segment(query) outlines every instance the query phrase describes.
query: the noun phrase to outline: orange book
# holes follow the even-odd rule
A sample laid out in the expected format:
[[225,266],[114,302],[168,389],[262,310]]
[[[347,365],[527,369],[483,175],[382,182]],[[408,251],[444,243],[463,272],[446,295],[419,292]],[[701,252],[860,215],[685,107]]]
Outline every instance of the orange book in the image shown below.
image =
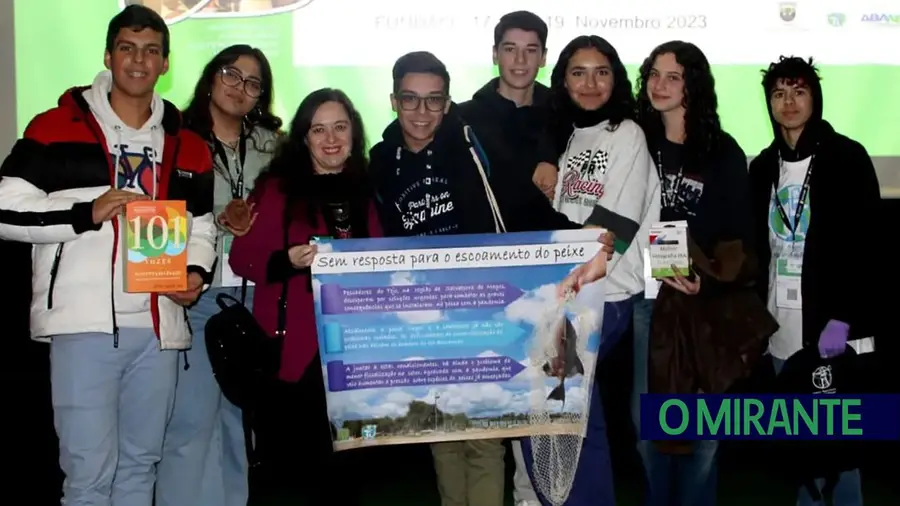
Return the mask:
[[123,236],[124,264],[124,290],[129,293],[175,292],[187,290],[187,220],[186,203],[182,201],[135,201],[126,205]]

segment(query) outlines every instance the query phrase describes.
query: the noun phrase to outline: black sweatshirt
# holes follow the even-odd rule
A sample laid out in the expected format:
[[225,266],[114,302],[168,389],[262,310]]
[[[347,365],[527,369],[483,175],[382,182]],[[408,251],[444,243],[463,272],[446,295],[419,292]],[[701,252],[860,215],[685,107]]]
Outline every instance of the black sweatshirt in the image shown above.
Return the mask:
[[518,107],[514,102],[500,95],[498,91],[499,78],[494,78],[476,92],[471,100],[459,104],[458,111],[464,121],[472,127],[478,136],[488,158],[495,167],[494,175],[499,175],[499,171],[509,170],[530,181],[537,165],[543,161],[557,167],[559,155],[554,147],[548,131],[550,89],[539,83],[535,83],[532,105]]
[[878,224],[882,223],[880,188],[871,158],[861,144],[836,132],[827,121],[814,118],[805,128],[794,150],[787,147],[780,135],[751,162],[750,171],[756,239],[760,265],[760,274],[757,285],[760,296],[766,301],[769,288],[769,267],[772,257],[769,241],[769,218],[774,188],[778,181],[780,168],[779,155],[788,162],[815,156],[809,182],[810,215],[802,261],[801,285],[802,301],[803,347],[815,346],[827,322],[833,319],[850,325],[850,340],[874,336],[878,333],[877,290],[878,270],[885,267],[878,243]]
[[[712,258],[713,249],[718,242],[740,240],[750,249],[754,240],[746,159],[744,152],[733,138],[725,132],[721,132],[715,149],[700,162],[690,162],[684,151],[684,146],[672,143],[663,136],[648,138],[648,146],[658,167],[662,166],[661,189],[662,202],[661,221],[687,220],[690,236],[708,257]],[[670,202],[668,195],[675,197]]]
[[572,229],[581,227],[553,209],[549,201],[533,183],[501,169],[486,156],[474,136],[467,140],[462,122],[452,106],[449,114],[444,118],[432,143],[416,154],[406,149],[399,122],[395,120],[385,129],[382,140],[371,149],[369,171],[375,191],[382,225],[386,236],[495,233],[496,229],[487,192],[475,161],[477,156],[489,178],[492,190],[508,232]]

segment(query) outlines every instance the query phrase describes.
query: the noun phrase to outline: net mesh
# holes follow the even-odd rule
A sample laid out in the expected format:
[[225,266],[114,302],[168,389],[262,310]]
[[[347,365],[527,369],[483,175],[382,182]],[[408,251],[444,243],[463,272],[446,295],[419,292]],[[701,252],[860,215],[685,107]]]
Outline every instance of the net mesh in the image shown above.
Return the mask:
[[[586,336],[597,330],[598,312],[576,301],[575,292],[570,292],[561,300],[547,307],[535,326],[529,357],[534,370],[541,372],[531,376],[530,413],[530,423],[542,425],[550,424],[564,434],[535,435],[530,437],[533,463],[532,474],[535,488],[547,501],[555,506],[561,506],[567,499],[571,490],[578,464],[588,416],[589,397],[585,396],[578,409],[572,409],[571,402],[566,411],[566,400],[549,400],[548,376],[542,370],[545,364],[553,363],[560,355],[557,339],[561,325],[571,322],[577,336]],[[584,367],[584,376],[581,380],[585,386],[592,384],[593,376],[593,360],[586,351],[587,339],[583,338],[575,341],[575,351]]]

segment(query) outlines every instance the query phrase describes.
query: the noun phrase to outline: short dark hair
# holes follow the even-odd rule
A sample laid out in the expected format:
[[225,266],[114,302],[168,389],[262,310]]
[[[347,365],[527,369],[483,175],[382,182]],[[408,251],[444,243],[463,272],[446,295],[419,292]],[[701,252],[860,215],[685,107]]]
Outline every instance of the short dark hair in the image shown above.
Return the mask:
[[406,75],[414,73],[431,74],[439,77],[444,80],[444,93],[449,95],[450,83],[450,77],[447,69],[444,63],[439,60],[434,54],[426,51],[416,51],[401,56],[395,63],[392,70],[393,84],[393,89],[394,93],[399,93],[401,82]]
[[819,75],[818,70],[812,58],[805,59],[795,56],[780,56],[777,62],[771,63],[768,68],[762,71],[762,84],[766,97],[770,97],[780,81],[784,81],[788,84],[792,85],[801,83],[813,89],[819,88],[821,79]]
[[163,57],[168,58],[170,50],[170,37],[168,28],[164,20],[158,13],[151,9],[142,5],[133,4],[126,7],[110,20],[108,27],[106,39],[106,52],[113,53],[115,41],[119,33],[123,29],[130,29],[134,31],[141,31],[145,29],[149,29],[162,34],[163,46]]
[[519,29],[528,32],[532,32],[536,33],[540,41],[542,49],[546,51],[546,46],[548,34],[548,27],[545,21],[535,14],[529,11],[522,10],[509,13],[502,16],[499,21],[494,30],[494,48],[498,47],[507,31],[514,29]]

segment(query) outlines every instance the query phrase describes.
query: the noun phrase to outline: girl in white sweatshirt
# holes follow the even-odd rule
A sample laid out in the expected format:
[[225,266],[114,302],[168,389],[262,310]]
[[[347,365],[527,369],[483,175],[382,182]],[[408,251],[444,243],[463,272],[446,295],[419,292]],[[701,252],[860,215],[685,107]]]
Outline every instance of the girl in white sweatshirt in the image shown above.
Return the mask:
[[[644,283],[642,250],[648,246],[650,225],[659,220],[660,202],[659,180],[641,128],[634,122],[635,102],[626,70],[614,48],[600,36],[580,36],[569,43],[563,50],[551,76],[552,112],[551,128],[561,155],[558,166],[560,171],[554,197],[554,206],[572,221],[610,230],[616,237],[615,253],[607,267],[606,284],[585,285],[578,296],[590,306],[592,301],[603,302],[596,309],[601,318],[601,342],[597,357],[598,364],[615,345],[631,323],[633,303],[643,297]],[[595,384],[590,403],[587,435],[583,443],[574,482],[566,505],[614,506],[615,500],[602,400]],[[518,479],[516,494],[520,505],[547,504],[545,499],[526,490],[527,480]],[[531,450],[528,439],[522,441],[522,460],[531,468]],[[606,292],[597,298],[591,293],[603,288]]]

